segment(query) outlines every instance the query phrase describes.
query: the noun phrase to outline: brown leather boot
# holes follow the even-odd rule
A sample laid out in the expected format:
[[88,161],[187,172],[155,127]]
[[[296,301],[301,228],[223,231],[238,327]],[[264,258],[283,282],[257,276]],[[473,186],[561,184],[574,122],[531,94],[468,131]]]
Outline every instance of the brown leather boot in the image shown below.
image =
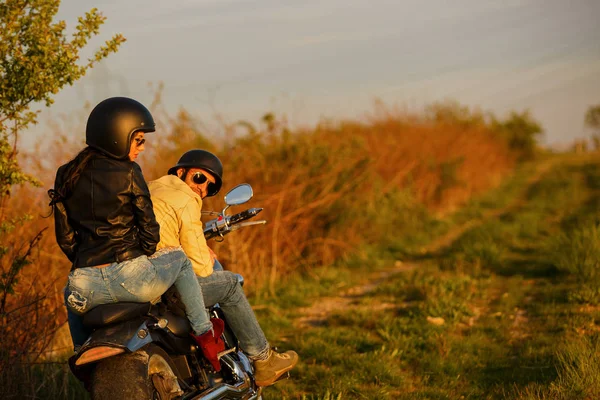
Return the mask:
[[269,357],[265,360],[258,360],[254,361],[255,375],[255,381],[257,385],[262,387],[271,385],[285,373],[289,371],[297,364],[299,357],[297,353],[291,350],[284,353],[280,353],[270,350]]

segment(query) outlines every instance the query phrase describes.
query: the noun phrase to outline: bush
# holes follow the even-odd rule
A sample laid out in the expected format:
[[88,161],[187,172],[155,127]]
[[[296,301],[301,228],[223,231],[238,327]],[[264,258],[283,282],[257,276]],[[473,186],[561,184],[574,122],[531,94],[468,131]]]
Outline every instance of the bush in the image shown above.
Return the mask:
[[595,399],[600,398],[600,339],[597,334],[589,337],[583,337],[573,340],[569,340],[557,351],[558,367],[558,379],[552,386],[554,392],[561,393],[565,399]]
[[558,362],[556,367],[558,376],[556,380],[551,383],[549,387],[545,387],[538,384],[532,384],[523,390],[516,390],[516,395],[519,399],[534,400],[584,400],[600,398],[600,338],[596,335],[579,337],[567,341],[560,346],[556,352],[556,358]]
[[588,222],[573,229],[562,233],[551,242],[552,249],[550,253],[557,269],[573,274],[577,278],[580,283],[597,287],[600,282],[600,231],[597,224]]
[[571,230],[563,232],[550,242],[548,253],[557,269],[568,273],[575,277],[580,284],[580,286],[576,291],[569,294],[570,299],[582,303],[600,303],[600,231],[598,225],[594,222],[584,222],[583,224],[576,227]]
[[541,125],[532,118],[528,111],[520,113],[516,112],[512,112],[509,118],[504,121],[493,120],[492,125],[507,142],[511,151],[512,149],[521,161],[532,159],[535,155],[537,144],[537,138],[543,131]]

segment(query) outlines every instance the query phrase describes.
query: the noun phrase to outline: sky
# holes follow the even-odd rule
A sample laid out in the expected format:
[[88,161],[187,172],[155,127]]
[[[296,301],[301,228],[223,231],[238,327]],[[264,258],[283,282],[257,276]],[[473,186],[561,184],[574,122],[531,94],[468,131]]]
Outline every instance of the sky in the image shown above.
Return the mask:
[[[286,115],[292,126],[311,126],[321,119],[359,119],[372,110],[376,98],[388,105],[417,110],[430,103],[450,99],[504,116],[511,110],[529,110],[545,129],[544,144],[562,144],[590,134],[583,125],[586,108],[600,102],[600,0],[375,0],[364,1],[348,0],[126,0],[62,0],[58,17],[74,28],[78,17],[94,6],[108,19],[83,55],[88,56],[115,33],[122,33],[128,41],[83,78],[57,95],[55,106],[41,113],[41,121],[79,112],[85,102],[96,103],[107,97],[121,95],[133,97],[145,104],[151,103],[154,92],[149,85],[164,84],[163,104],[171,113],[182,107],[199,119],[210,121],[217,113],[229,123],[242,119],[255,122],[268,111]],[[44,123],[31,129],[31,136],[44,134]]]

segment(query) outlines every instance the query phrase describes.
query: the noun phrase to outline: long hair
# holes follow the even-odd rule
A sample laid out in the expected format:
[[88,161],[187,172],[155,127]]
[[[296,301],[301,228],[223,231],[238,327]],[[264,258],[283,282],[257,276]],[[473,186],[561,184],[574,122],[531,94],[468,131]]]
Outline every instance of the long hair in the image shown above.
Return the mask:
[[50,205],[66,200],[72,195],[74,187],[75,187],[83,172],[91,160],[97,157],[101,153],[97,150],[88,146],[81,151],[80,153],[67,163],[62,176],[62,184],[59,186],[49,190],[48,193],[51,199]]

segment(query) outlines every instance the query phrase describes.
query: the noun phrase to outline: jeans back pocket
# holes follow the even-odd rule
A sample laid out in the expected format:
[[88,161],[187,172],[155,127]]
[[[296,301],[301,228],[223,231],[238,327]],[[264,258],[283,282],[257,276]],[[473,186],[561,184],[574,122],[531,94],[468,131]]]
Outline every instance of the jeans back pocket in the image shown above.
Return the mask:
[[129,293],[132,295],[132,298],[126,300],[141,302],[151,301],[156,297],[155,290],[157,274],[154,265],[145,257],[140,257],[126,263],[121,270],[121,281],[120,285]]

